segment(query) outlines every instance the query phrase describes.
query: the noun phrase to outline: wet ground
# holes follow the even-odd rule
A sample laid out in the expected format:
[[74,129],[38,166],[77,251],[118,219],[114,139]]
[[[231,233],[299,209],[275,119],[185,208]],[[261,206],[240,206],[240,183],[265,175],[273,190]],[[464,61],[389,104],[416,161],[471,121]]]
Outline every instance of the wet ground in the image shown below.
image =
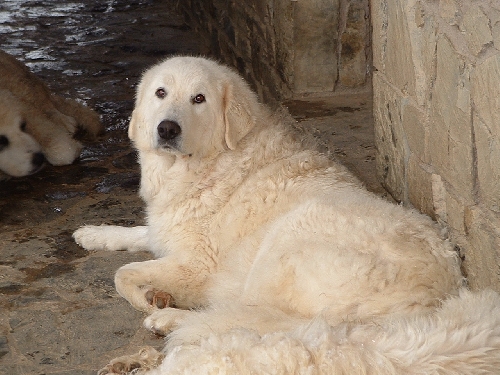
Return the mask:
[[[114,272],[123,264],[149,259],[148,253],[127,253],[85,252],[72,241],[71,233],[82,224],[101,224],[137,225],[142,223],[142,205],[137,196],[139,173],[136,156],[129,143],[126,131],[138,78],[144,69],[167,55],[181,53],[196,54],[199,49],[197,38],[165,0],[89,0],[64,3],[58,0],[31,1],[3,0],[0,4],[0,48],[21,59],[58,94],[79,99],[99,112],[107,132],[96,142],[87,145],[78,161],[67,167],[47,167],[37,175],[0,182],[0,375],[37,374],[92,375],[111,358],[135,351],[145,344],[161,347],[163,340],[141,328],[143,316],[116,294],[113,283]],[[344,162],[376,192],[384,194],[375,178],[374,153],[370,97],[365,94],[341,98],[323,98],[285,103],[301,125],[313,132],[328,153]]]

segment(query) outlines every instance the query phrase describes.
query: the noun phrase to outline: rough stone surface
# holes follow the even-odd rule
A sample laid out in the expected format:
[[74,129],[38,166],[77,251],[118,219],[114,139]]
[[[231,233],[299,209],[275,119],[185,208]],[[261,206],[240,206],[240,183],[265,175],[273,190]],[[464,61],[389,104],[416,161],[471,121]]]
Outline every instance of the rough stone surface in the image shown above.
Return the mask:
[[[470,286],[474,289],[482,288],[485,286],[492,286],[496,285],[498,275],[491,271],[498,262],[500,243],[499,239],[500,217],[489,212],[486,207],[475,206],[468,209],[465,213],[465,223],[468,236],[468,247],[465,254],[464,268],[468,277]],[[488,248],[490,251],[483,250]]]
[[337,42],[339,38],[338,32],[339,24],[339,4],[337,0],[315,0],[304,2],[296,2],[294,8],[294,42],[292,46],[294,52],[293,73],[293,88],[294,94],[300,94],[314,92],[333,92],[338,76]]
[[[383,0],[371,3],[374,61],[374,113],[378,169],[385,185],[395,198],[427,212],[432,208],[430,215],[448,227],[451,240],[457,245],[464,260],[464,272],[468,275],[470,285],[476,288],[492,287],[500,291],[500,256],[498,252],[499,233],[497,229],[500,197],[497,189],[500,176],[500,30],[500,8],[497,2],[464,0]],[[388,142],[387,138],[391,133],[407,142]],[[402,116],[400,122],[387,114],[396,111]]]
[[442,178],[440,174],[433,173],[431,177],[432,189],[432,196],[434,211],[435,216],[438,222],[439,222],[443,225],[448,225],[447,198],[447,193],[445,183]]
[[413,60],[413,54],[408,25],[408,18],[406,12],[405,2],[401,2],[397,0],[386,0],[384,6],[387,12],[386,24],[382,27],[386,27],[385,56],[385,68],[384,73],[391,78],[391,82],[402,92],[411,96],[415,94],[415,74]]
[[429,161],[428,145],[427,145],[429,138],[429,131],[425,118],[425,112],[416,104],[405,98],[403,101],[403,113],[402,124],[408,146],[413,156],[421,161],[428,163]]
[[455,243],[460,247],[467,247],[467,235],[465,225],[465,209],[470,206],[464,203],[462,198],[456,194],[452,193],[452,189],[448,187],[448,190],[444,189],[444,200],[446,215],[446,219],[445,224],[450,228],[450,232],[452,232]]
[[492,32],[489,25],[490,21],[478,4],[473,4],[463,16],[462,26],[465,31],[465,37],[470,50],[474,55],[478,55],[485,47],[493,41]]
[[401,100],[394,92],[391,87],[384,82],[382,76],[375,72],[373,78],[374,85],[378,89],[373,93],[374,109],[375,139],[377,140],[377,147],[376,160],[377,174],[382,184],[391,194],[395,200],[400,201],[405,200],[407,192],[405,187],[406,181],[406,164],[405,159],[406,155],[405,151],[407,147],[402,126],[402,115]]
[[411,155],[408,164],[408,201],[415,207],[419,207],[420,211],[434,218],[434,211],[432,189],[432,174],[425,170],[423,165],[422,165],[417,157]]
[[498,110],[500,107],[500,54],[496,54],[478,63],[472,77],[473,100],[475,105],[475,114],[480,117],[491,133],[494,135],[500,134],[500,113]]
[[477,154],[478,184],[478,190],[482,201],[489,206],[490,209],[496,212],[500,212],[500,199],[498,185],[500,178],[500,166],[498,162],[500,159],[500,141],[498,137],[494,137],[486,125],[476,116],[474,119],[474,126]]
[[447,181],[452,182],[461,191],[471,197],[472,193],[472,180],[473,176],[472,169],[473,165],[470,114],[470,106],[466,107],[467,112],[462,111],[457,104],[461,92],[468,84],[460,84],[464,81],[463,67],[465,63],[462,57],[456,54],[452,45],[446,37],[441,37],[438,42],[437,49],[437,70],[434,88],[432,92],[430,129],[431,141],[430,139],[431,163],[436,169]]
[[492,33],[493,42],[495,46],[496,46],[500,45],[500,5],[497,5],[498,9],[492,8],[490,14]]
[[367,39],[367,32],[370,28],[370,22],[369,7],[366,1],[362,0],[356,0],[348,3],[342,8],[345,21],[339,23],[344,26],[344,30],[341,34],[341,48],[339,74],[339,80],[342,86],[351,88],[362,87],[367,84],[367,71],[368,65],[371,59],[371,38]]
[[439,3],[439,16],[444,20],[451,25],[455,25],[458,24],[458,21],[461,16],[460,8],[457,0],[440,0]]

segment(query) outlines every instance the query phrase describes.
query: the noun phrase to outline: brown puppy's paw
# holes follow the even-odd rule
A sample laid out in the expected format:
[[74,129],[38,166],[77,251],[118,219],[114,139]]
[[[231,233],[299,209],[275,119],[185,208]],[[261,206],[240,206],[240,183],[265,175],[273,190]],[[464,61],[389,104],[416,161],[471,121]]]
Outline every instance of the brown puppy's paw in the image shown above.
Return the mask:
[[134,374],[140,374],[144,371],[146,371],[156,367],[162,362],[164,355],[153,348],[148,346],[143,348],[137,353],[131,355],[119,357],[114,359],[107,365],[98,372],[98,375],[124,375],[132,373]]
[[165,292],[153,289],[146,292],[145,296],[147,301],[150,305],[159,309],[163,309],[167,307],[175,307],[175,302],[173,297],[169,294]]

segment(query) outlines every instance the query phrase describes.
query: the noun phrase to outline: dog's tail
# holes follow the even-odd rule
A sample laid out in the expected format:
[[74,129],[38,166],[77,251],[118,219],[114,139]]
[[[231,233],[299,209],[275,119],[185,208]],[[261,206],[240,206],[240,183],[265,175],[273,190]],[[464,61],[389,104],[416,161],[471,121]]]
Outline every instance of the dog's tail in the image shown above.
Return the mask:
[[77,123],[77,137],[84,135],[92,139],[104,132],[104,128],[97,113],[90,108],[72,99],[66,98],[53,94],[52,96],[52,100],[58,110],[62,113],[75,119]]
[[500,374],[500,296],[494,292],[488,291],[474,293],[464,290],[460,295],[444,302],[441,308],[429,315],[403,319],[399,318],[379,324],[363,324],[347,323],[331,327],[324,319],[318,318],[291,331],[276,332],[261,336],[249,329],[236,329],[223,334],[213,334],[196,344],[171,347],[162,364],[147,375],[174,374],[292,374],[367,375],[463,375]]

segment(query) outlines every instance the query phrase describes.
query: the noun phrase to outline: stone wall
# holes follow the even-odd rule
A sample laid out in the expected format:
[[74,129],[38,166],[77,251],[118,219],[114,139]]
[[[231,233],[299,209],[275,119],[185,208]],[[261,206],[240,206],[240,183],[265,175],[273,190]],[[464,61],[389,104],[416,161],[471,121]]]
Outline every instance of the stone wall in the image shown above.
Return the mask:
[[228,0],[183,0],[176,3],[205,46],[205,54],[214,56],[237,68],[252,84],[260,96],[268,100],[282,100],[305,95],[328,95],[342,91],[365,91],[371,88],[370,74],[371,60],[369,12],[368,0],[248,0],[244,1]]
[[450,0],[376,0],[371,3],[373,30],[373,84],[378,173],[385,186],[397,200],[410,204],[431,215],[448,227],[452,241],[457,244],[464,259],[464,269],[472,288],[493,287],[500,290],[500,62],[500,3],[495,1]]

